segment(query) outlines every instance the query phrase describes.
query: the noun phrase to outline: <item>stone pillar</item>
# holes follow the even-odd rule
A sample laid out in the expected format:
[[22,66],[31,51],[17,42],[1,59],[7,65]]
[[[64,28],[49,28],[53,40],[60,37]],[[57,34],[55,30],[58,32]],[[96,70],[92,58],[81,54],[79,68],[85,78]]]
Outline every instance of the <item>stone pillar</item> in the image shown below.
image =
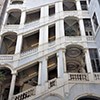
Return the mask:
[[39,41],[39,45],[41,45],[45,43],[48,43],[48,26],[43,26],[45,27],[41,27],[40,30]]
[[58,71],[58,77],[61,77],[59,78],[63,77],[64,71],[64,64],[63,51],[61,50],[59,50],[57,54],[57,65],[58,69],[57,67]]
[[20,27],[23,27],[25,22],[26,16],[26,12],[24,11],[22,11],[20,21]]
[[65,49],[61,52],[63,52],[63,56],[64,68],[64,73],[68,72],[67,71],[66,62],[66,58],[65,54],[66,50]]
[[17,36],[16,46],[15,53],[16,54],[21,52],[22,45],[22,41],[23,37],[21,33],[20,35]]
[[81,10],[81,7],[80,0],[76,0],[76,6],[77,10]]
[[93,73],[93,71],[91,61],[89,51],[90,50],[86,49],[85,54],[85,59],[87,70],[88,73]]
[[64,20],[60,20],[56,22],[56,39],[60,38],[64,36]]
[[42,69],[42,83],[43,85],[46,81],[47,83],[48,78],[47,69],[47,58],[43,58]]
[[15,73],[12,73],[12,78],[10,88],[8,100],[12,100],[13,95],[15,86],[16,78],[17,72],[13,72]]
[[39,66],[38,77],[38,85],[41,85],[42,83],[42,61],[39,62]]
[[79,25],[81,36],[85,36],[85,29],[83,19],[79,19]]
[[44,6],[42,7],[41,8],[41,18],[48,16],[48,6]]
[[58,1],[55,5],[55,12],[58,13],[62,11],[63,11],[63,2],[61,0],[59,3]]
[[65,36],[64,29],[64,20],[60,20],[59,22],[60,28],[59,26],[60,31],[59,29],[60,34],[60,38],[61,37]]

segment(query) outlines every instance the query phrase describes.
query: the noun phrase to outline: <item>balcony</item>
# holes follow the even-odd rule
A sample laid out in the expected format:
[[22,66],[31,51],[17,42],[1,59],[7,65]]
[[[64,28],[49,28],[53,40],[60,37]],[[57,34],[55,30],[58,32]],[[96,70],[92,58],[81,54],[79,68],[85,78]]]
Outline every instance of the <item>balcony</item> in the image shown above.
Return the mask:
[[36,93],[36,88],[34,87],[32,88],[18,94],[14,96],[13,95],[13,100],[24,100],[30,97],[35,95]]
[[[57,89],[62,87],[63,86],[67,85],[65,84],[71,84],[69,83],[73,84],[78,83],[76,84],[84,83],[88,84],[88,83],[92,84],[90,83],[96,83],[100,82],[100,73],[93,73],[93,75],[88,73],[65,73],[64,78],[60,79],[62,78],[58,79],[60,78],[54,78],[45,83],[45,84],[43,85],[47,87],[45,91],[44,89],[44,95],[45,93],[45,92],[48,93],[56,89],[57,87]],[[35,97],[37,97],[38,93],[36,91],[38,90],[38,86],[37,86],[35,87],[34,87],[18,94],[13,96],[13,100],[29,100],[30,98],[30,100],[34,98]],[[39,87],[42,88],[42,85]],[[42,93],[39,95],[43,95]],[[62,80],[62,84],[61,82]]]

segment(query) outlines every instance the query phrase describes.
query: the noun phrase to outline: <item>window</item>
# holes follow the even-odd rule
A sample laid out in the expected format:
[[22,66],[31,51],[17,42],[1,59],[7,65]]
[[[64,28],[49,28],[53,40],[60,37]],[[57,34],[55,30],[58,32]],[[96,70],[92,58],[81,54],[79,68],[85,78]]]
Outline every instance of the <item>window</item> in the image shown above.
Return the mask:
[[92,18],[95,30],[96,31],[98,27],[98,22],[96,14],[94,13],[93,17]]
[[12,1],[11,5],[12,4],[23,4],[23,1],[19,1],[15,0],[17,1]]
[[51,25],[50,24],[48,32],[49,34],[49,40],[47,41],[51,42],[55,41],[55,24]]
[[33,49],[37,48],[39,43],[39,31],[35,31],[37,32],[34,32],[30,35],[23,38],[22,51],[23,52]]
[[92,26],[91,21],[90,19],[83,19],[84,23],[86,36],[92,36],[93,34]]
[[16,10],[16,11],[9,12],[8,14],[7,25],[8,25],[11,24],[9,25],[14,24],[20,24],[21,12],[20,10]]
[[55,5],[51,5],[50,7],[49,5],[49,16],[51,16],[55,14]]
[[78,20],[77,20],[74,18],[65,18],[64,21],[64,26],[65,36],[80,36],[80,32]]
[[33,11],[31,11],[26,13],[26,19],[25,23],[29,23],[33,21],[35,21],[40,19],[40,9]]
[[100,72],[100,63],[97,49],[89,49],[90,56],[93,70],[93,72]]
[[47,61],[48,69],[48,80],[50,80],[54,78],[57,78],[57,58],[56,54],[53,55],[48,57],[48,63]]
[[87,5],[86,1],[80,1],[82,10],[87,10]]
[[64,0],[63,3],[63,10],[65,11],[69,11],[76,10],[76,7],[75,2],[68,0]]

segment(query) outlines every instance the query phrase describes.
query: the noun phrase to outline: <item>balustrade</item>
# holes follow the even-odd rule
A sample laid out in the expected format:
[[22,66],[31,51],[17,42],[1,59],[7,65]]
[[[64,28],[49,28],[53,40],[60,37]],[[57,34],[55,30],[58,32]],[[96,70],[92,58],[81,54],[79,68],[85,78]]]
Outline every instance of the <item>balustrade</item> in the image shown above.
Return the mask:
[[94,73],[94,80],[100,81],[100,73]]
[[48,87],[49,89],[55,86],[57,86],[57,79],[55,78],[51,80],[48,82]]
[[36,89],[34,88],[36,87],[32,88],[23,92],[18,94],[13,97],[13,100],[25,100],[25,99],[35,95],[36,93]]
[[11,55],[6,55],[8,56],[4,55],[0,55],[0,60],[13,60],[13,56]]
[[69,81],[89,81],[89,79],[88,74],[84,73],[70,73],[68,74],[69,78]]

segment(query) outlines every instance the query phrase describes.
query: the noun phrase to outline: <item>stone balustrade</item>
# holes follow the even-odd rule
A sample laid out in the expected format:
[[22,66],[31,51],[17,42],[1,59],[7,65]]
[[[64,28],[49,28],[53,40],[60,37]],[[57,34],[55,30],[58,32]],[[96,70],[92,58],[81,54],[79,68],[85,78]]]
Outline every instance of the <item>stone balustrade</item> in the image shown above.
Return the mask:
[[0,60],[13,60],[13,55],[0,55]]
[[100,73],[94,73],[94,80],[96,81],[100,81]]
[[51,80],[48,82],[48,87],[49,89],[55,86],[57,86],[57,79],[55,78]]
[[69,79],[67,80],[72,81],[89,81],[89,77],[87,73],[69,73],[68,75]]
[[24,100],[30,97],[35,95],[36,93],[36,88],[34,87],[32,88],[18,94],[13,96],[13,100]]

